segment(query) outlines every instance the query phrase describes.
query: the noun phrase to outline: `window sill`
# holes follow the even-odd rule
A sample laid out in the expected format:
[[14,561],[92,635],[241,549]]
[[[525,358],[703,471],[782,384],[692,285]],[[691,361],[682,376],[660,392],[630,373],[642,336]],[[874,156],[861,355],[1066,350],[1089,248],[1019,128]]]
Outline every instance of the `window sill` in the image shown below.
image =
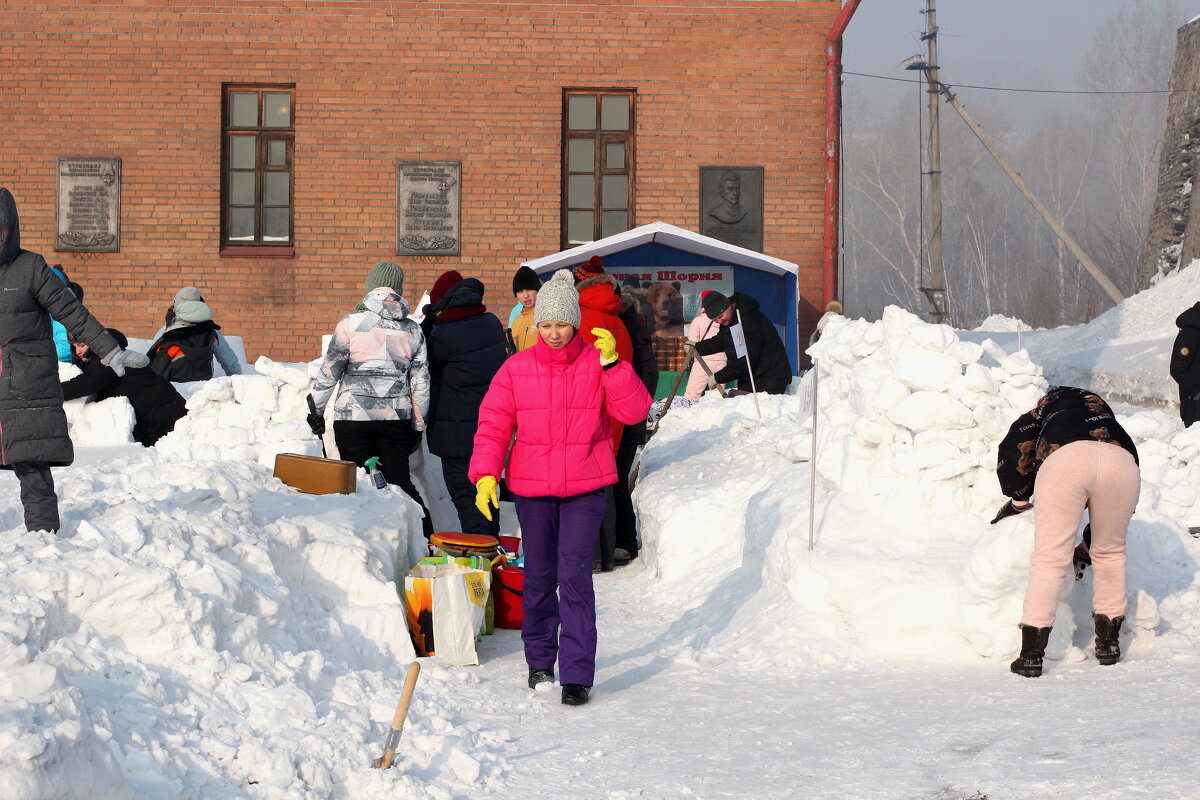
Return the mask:
[[295,258],[295,246],[264,246],[242,245],[226,245],[221,247],[219,255],[223,258]]

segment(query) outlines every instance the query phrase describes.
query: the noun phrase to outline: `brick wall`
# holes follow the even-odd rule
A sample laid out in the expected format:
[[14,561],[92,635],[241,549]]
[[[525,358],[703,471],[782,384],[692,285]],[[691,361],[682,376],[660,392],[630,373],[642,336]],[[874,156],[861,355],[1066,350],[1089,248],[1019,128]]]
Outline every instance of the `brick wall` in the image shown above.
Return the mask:
[[[359,298],[364,274],[376,260],[394,259],[407,270],[406,296],[415,301],[442,271],[455,268],[488,284],[492,309],[505,316],[512,303],[510,276],[521,261],[559,250],[561,97],[563,87],[637,88],[636,225],[661,220],[695,230],[699,165],[725,164],[765,166],[765,250],[801,265],[802,327],[814,322],[820,298],[824,38],[841,6],[839,0],[505,3],[416,0],[389,2],[150,0],[123,3],[8,0],[0,20],[0,128],[0,180],[17,198],[24,246],[60,263],[87,289],[86,304],[102,321],[136,337],[151,337],[178,286],[200,285],[226,332],[244,336],[249,356],[304,361],[317,355],[318,341]],[[295,255],[291,258],[222,258],[219,251],[221,88],[223,83],[295,83]],[[66,155],[122,158],[121,252],[113,254],[54,253],[55,159]],[[462,161],[461,257],[395,257],[395,161],[409,158]]]

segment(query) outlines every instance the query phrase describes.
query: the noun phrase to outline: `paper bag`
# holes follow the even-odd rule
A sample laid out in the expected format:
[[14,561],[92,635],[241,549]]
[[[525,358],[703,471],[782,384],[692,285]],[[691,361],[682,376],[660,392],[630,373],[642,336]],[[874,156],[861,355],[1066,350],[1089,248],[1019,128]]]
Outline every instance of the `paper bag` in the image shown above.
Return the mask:
[[478,665],[475,643],[483,625],[486,605],[490,590],[490,573],[450,562],[439,564],[420,563],[411,570],[405,580],[405,594],[406,614],[414,647],[420,656],[438,656],[448,665]]

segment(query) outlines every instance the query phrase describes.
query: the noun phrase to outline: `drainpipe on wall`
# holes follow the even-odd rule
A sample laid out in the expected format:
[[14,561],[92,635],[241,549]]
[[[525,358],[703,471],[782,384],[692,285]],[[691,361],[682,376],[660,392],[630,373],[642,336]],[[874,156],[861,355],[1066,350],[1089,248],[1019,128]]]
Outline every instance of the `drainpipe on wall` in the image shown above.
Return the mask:
[[826,38],[825,187],[823,209],[824,217],[822,267],[822,308],[837,296],[840,211],[840,155],[842,44],[843,33],[861,0],[847,0]]

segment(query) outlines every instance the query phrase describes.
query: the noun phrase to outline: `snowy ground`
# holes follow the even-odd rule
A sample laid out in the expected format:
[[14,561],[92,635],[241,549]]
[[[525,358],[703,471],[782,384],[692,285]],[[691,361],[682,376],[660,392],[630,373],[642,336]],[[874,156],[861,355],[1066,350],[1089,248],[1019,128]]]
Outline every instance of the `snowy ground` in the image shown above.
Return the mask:
[[[1143,492],[1130,534],[1130,608],[1120,665],[1101,669],[1090,652],[1090,576],[1065,588],[1044,678],[1029,681],[1009,674],[1033,528],[1028,515],[987,525],[1002,500],[992,472],[996,440],[1046,385],[1041,367],[994,336],[962,335],[891,308],[880,323],[836,319],[822,339],[814,550],[808,550],[812,422],[799,423],[797,397],[761,398],[762,421],[750,396],[670,413],[642,457],[637,495],[646,549],[632,566],[598,577],[600,648],[594,701],[582,709],[561,706],[556,691],[528,691],[518,633],[502,630],[480,643],[481,667],[447,668],[427,658],[393,770],[373,770],[412,654],[392,577],[420,553],[415,505],[396,490],[376,491],[363,479],[354,496],[299,496],[269,476],[276,451],[319,452],[302,421],[306,369],[259,360],[257,373],[188,387],[190,415],[180,429],[150,451],[129,443],[130,414],[122,401],[68,409],[80,451],[76,465],[55,471],[65,519],[61,536],[24,533],[14,478],[0,472],[0,800],[42,798],[363,798],[926,798],[935,799],[1200,797],[1192,759],[1200,744],[1192,711],[1200,700],[1200,544],[1186,529],[1198,522],[1200,426],[1186,432],[1169,412],[1135,409],[1121,417],[1142,452]],[[416,463],[440,529],[453,519],[431,458]]]

